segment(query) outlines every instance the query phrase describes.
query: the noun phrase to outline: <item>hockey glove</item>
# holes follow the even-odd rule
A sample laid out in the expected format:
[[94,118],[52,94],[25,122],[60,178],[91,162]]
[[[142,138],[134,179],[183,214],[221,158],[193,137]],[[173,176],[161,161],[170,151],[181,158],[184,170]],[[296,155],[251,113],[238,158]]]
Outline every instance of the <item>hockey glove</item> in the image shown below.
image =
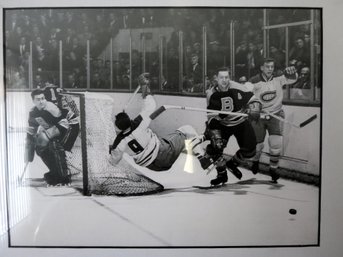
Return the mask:
[[142,98],[145,99],[147,95],[151,93],[149,86],[150,82],[149,77],[149,73],[142,73],[138,78],[138,82],[141,87],[142,93]]
[[261,103],[257,102],[252,102],[248,104],[248,107],[247,112],[249,120],[254,121],[258,121],[260,119],[261,107]]
[[138,80],[138,84],[141,86],[145,85],[149,85],[149,73],[143,73],[139,75]]
[[219,129],[221,125],[220,119],[219,117],[217,118],[213,118],[208,121],[207,125],[207,129],[211,130],[214,129]]

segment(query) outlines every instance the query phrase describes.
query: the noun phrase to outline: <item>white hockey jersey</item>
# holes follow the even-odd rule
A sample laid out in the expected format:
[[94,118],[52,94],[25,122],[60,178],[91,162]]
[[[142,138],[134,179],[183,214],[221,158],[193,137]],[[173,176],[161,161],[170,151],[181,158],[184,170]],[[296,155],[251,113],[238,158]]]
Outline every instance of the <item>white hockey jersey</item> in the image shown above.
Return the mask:
[[114,151],[111,152],[112,158],[119,162],[124,151],[131,156],[138,165],[143,166],[147,166],[151,164],[155,159],[159,151],[160,141],[156,134],[149,128],[151,121],[150,115],[156,108],[156,102],[152,95],[148,95],[143,101],[143,108],[140,114],[132,121],[132,125],[129,129],[118,134],[114,143]]
[[262,74],[258,74],[250,79],[247,86],[249,86],[249,82],[253,83],[252,90],[255,95],[260,101],[262,104],[262,110],[274,113],[278,112],[282,109],[283,91],[282,86],[285,85],[294,83],[297,79],[297,74],[287,76],[283,75],[279,76],[272,76],[268,79]]

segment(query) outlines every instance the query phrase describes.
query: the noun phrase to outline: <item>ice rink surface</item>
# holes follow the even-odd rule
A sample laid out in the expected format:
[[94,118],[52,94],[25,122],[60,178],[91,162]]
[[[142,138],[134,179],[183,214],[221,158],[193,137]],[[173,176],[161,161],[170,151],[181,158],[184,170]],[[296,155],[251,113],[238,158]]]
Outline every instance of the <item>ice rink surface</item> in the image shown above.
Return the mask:
[[[216,176],[215,170],[207,176],[193,156],[182,154],[172,168],[166,172],[155,172],[140,168],[141,172],[165,186],[165,191],[151,195],[126,197],[108,196],[84,196],[73,187],[45,187],[40,181],[46,168],[37,157],[31,165],[26,175],[25,185],[16,189],[26,194],[29,208],[24,218],[9,230],[10,247],[109,247],[114,248],[149,247],[254,247],[313,246],[318,244],[319,232],[319,187],[282,179],[277,184],[271,184],[269,176],[261,174],[254,175],[248,170],[242,169],[243,177],[241,182],[229,173],[229,181],[225,186],[218,188],[204,189],[200,187],[209,185],[209,181]],[[297,214],[292,216],[289,212],[290,208],[297,209]],[[16,208],[10,208],[10,215],[16,215]]]

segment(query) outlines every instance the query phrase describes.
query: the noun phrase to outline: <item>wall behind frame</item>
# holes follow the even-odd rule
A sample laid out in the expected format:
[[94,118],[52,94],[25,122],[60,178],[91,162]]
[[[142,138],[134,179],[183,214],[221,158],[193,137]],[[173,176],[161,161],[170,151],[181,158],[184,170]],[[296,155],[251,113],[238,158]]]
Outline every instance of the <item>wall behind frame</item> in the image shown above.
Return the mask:
[[[284,130],[284,153],[280,163],[280,167],[297,171],[316,176],[320,175],[320,137],[321,133],[320,128],[320,107],[284,106],[286,118],[295,123],[298,124],[317,113],[318,118],[306,126],[300,129],[285,125]],[[206,114],[201,112],[197,112],[182,110],[167,110],[151,123],[151,127],[159,136],[164,136],[181,126],[188,124],[193,126],[199,134],[203,133],[205,129]],[[26,126],[28,112],[32,106],[32,102],[30,97],[30,93],[16,92],[7,92],[7,107],[8,119],[7,126],[18,127]],[[165,104],[185,106],[202,108],[206,108],[206,99],[201,97],[154,95],[158,106]],[[132,94],[124,93],[106,93],[114,99],[114,113],[120,112]],[[133,117],[139,113],[141,105],[141,98],[139,93],[126,111]],[[226,152],[232,155],[238,148],[236,140],[233,136],[229,142]],[[266,138],[264,153],[262,156],[262,162],[268,162],[268,143]]]

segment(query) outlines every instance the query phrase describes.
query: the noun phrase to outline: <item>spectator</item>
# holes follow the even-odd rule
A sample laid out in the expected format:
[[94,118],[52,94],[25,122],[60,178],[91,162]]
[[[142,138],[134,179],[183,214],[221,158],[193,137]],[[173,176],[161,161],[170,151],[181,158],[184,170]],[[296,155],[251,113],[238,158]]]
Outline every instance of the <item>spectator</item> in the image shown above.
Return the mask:
[[45,51],[46,53],[45,47],[43,44],[42,38],[39,35],[35,40],[33,44],[33,58],[34,64],[38,67],[44,67],[45,65]]
[[83,28],[83,32],[79,34],[78,33],[79,44],[84,48],[86,48],[87,44],[87,40],[92,41],[94,37],[94,35],[90,30],[89,26],[87,25],[86,24]]
[[24,76],[24,74],[23,70],[22,70],[15,72],[13,78],[10,83],[9,87],[15,89],[23,89],[28,88],[27,81]]
[[28,45],[27,40],[25,36],[23,36],[20,38],[20,42],[18,48],[17,47],[19,54],[19,56],[22,57],[25,55],[25,52],[29,52],[30,51],[29,47],[29,43]]
[[4,45],[6,48],[7,49],[11,47],[16,43],[13,39],[12,35],[9,30],[6,30],[5,32],[5,36]]
[[44,82],[43,81],[42,76],[40,74],[36,74],[35,76],[34,85],[33,84],[34,88],[44,88],[45,86]]
[[246,57],[248,53],[247,44],[247,42],[246,41],[242,41],[239,45],[236,50],[235,56],[235,60],[236,76],[238,78],[243,76],[247,76],[247,70]]
[[46,59],[46,69],[52,71],[58,71],[59,67],[59,47],[58,43],[56,39],[52,39],[50,40],[50,44],[48,47]]
[[258,52],[254,43],[250,42],[248,46],[248,51],[246,57],[247,74],[249,78],[255,75],[259,72],[259,69],[262,57],[259,52]]
[[[47,33],[49,30],[50,24],[51,26],[50,22],[51,23],[47,17],[47,15],[43,13],[44,14],[41,14],[39,18],[38,23],[37,23],[40,29],[42,34],[47,34]],[[44,37],[44,41],[49,39],[47,35],[45,39]]]
[[6,48],[6,59],[5,59],[6,61],[5,66],[6,64],[6,68],[12,68],[10,69],[16,68],[16,70],[19,64],[18,59],[15,55],[14,55],[12,50],[10,49],[12,48]]
[[32,33],[31,37],[34,41],[37,37],[41,37],[42,39],[42,32],[40,30],[39,26],[35,24],[36,25],[33,25],[32,29]]
[[128,10],[124,9],[122,9],[121,12],[121,28],[126,29],[133,27],[132,25],[131,16]]
[[219,42],[217,41],[213,41],[209,43],[208,60],[207,65],[208,69],[207,74],[208,75],[211,77],[216,74],[219,68],[224,66],[224,62],[223,53],[224,52],[220,51]]
[[70,51],[72,47],[73,43],[73,39],[75,36],[75,34],[72,28],[68,27],[66,31],[65,35],[63,35],[61,39],[63,44],[63,50],[66,51]]
[[167,59],[166,79],[166,82],[164,82],[163,90],[168,91],[177,91],[179,84],[179,57],[177,51],[173,48],[169,48]]
[[293,88],[306,89],[311,89],[312,87],[310,75],[310,71],[309,67],[303,67],[301,70],[300,75],[298,80],[293,86]]
[[303,67],[301,70],[300,75],[297,82],[292,85],[291,92],[291,99],[298,99],[305,100],[311,99],[312,96],[313,98],[313,94],[311,90],[312,86],[310,74],[310,69],[307,67]]
[[75,75],[76,74],[71,73],[73,74],[69,74],[67,78],[67,81],[64,87],[67,88],[80,88],[79,82],[77,80],[76,82]]
[[199,57],[198,55],[194,53],[192,56],[191,60],[192,68],[191,72],[191,76],[189,80],[189,84],[187,86],[187,91],[190,92],[201,92],[203,88],[202,68],[199,62]]
[[275,69],[276,71],[281,70],[285,67],[285,58],[284,53],[279,50],[276,46],[272,45],[270,47],[270,52],[269,56],[274,59],[275,63]]
[[76,22],[74,18],[74,15],[72,11],[67,11],[65,17],[65,27],[68,29],[72,29],[72,31],[74,27],[75,29],[75,22]]
[[305,33],[304,36],[304,46],[306,49],[310,49],[310,42],[311,38],[309,33]]
[[66,22],[65,16],[65,12],[63,11],[58,11],[57,14],[57,16],[54,21],[54,27],[55,25],[57,29],[61,31],[62,30],[67,27],[66,26],[65,20]]
[[12,32],[15,32],[17,28],[19,25],[18,16],[16,12],[13,12],[10,17],[10,21],[8,23],[8,30]]
[[193,45],[193,52],[198,55],[198,59],[201,55],[202,57],[202,53],[201,44],[199,42],[195,42]]
[[[23,31],[25,36],[30,39],[31,35],[32,36],[30,32],[31,32],[33,25],[32,25],[30,17],[27,15],[23,15],[22,18],[23,20],[21,24],[21,27]],[[32,39],[34,39],[33,36]]]
[[52,29],[50,31],[48,39],[48,43],[50,43],[51,44],[54,39],[57,43],[60,39],[61,41],[61,36],[60,31],[61,31],[60,29],[56,27],[52,27]]
[[109,33],[112,37],[116,35],[119,31],[120,27],[120,22],[117,16],[114,12],[110,12],[109,15],[108,21],[106,27]]
[[105,84],[104,80],[102,80],[98,72],[94,72],[96,73],[93,73],[93,75],[91,83],[91,87],[97,89],[105,88]]
[[302,62],[304,65],[308,65],[310,64],[309,60],[310,61],[309,49],[306,49],[304,41],[304,39],[300,37],[298,37],[295,41],[295,46],[292,47],[289,54],[290,59],[295,59]]

